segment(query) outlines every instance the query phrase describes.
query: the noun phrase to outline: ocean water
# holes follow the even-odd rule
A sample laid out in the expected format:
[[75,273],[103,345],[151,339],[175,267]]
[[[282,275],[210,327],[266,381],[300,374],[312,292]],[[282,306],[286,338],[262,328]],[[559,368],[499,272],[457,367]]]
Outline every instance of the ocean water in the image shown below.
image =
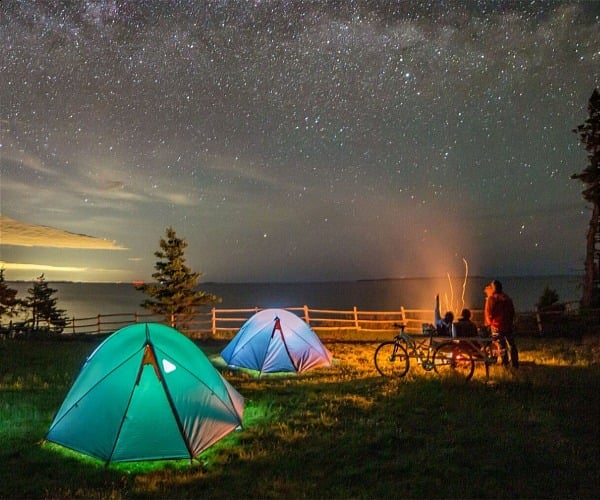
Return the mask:
[[[205,283],[200,285],[201,290],[215,294],[223,300],[214,307],[225,309],[298,307],[306,305],[312,309],[350,310],[355,307],[363,311],[394,311],[404,307],[410,309],[433,309],[435,294],[439,292],[443,308],[458,311],[463,307],[482,309],[484,302],[483,288],[492,278],[475,277],[466,279],[460,278],[418,278],[309,283]],[[65,310],[69,318],[90,318],[102,314],[146,313],[139,305],[147,297],[130,283],[93,283],[49,282],[50,286],[57,290],[58,307]],[[532,311],[546,286],[557,291],[562,302],[577,302],[581,296],[582,276],[535,276],[531,277],[500,277],[506,292],[512,297],[518,312]],[[25,298],[33,283],[23,282],[9,282],[10,286],[18,290],[18,297]]]

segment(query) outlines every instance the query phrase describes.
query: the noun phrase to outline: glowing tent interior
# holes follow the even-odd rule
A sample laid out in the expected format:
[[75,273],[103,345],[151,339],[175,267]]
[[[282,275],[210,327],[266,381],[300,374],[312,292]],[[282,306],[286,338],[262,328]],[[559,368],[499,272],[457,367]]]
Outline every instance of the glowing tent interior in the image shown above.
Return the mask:
[[107,338],[87,359],[56,415],[46,436],[47,440],[109,462],[189,458],[193,458],[242,424],[244,400],[242,396],[226,381],[194,343],[176,330],[162,324],[144,323],[124,327]]
[[229,366],[236,368],[244,368],[262,373],[288,372],[301,373],[314,368],[323,367],[331,367],[332,355],[309,326],[301,319],[290,311],[279,309],[265,309],[253,315],[242,327],[236,335],[220,354],[223,359]]

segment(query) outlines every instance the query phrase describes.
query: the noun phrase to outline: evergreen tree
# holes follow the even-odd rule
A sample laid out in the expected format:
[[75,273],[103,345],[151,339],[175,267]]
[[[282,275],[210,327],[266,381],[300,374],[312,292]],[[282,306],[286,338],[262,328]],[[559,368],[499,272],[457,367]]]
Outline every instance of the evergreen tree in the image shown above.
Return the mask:
[[582,192],[584,199],[592,204],[592,212],[587,235],[584,284],[581,304],[585,307],[600,307],[600,301],[600,174],[600,94],[596,88],[588,102],[589,116],[587,120],[572,131],[578,134],[581,143],[588,153],[589,164],[582,172],[572,175],[572,179],[579,179],[585,186]]
[[156,282],[145,284],[137,285],[136,289],[142,291],[151,298],[142,301],[141,306],[157,314],[164,315],[165,321],[174,326],[175,320],[183,327],[190,321],[197,307],[220,301],[216,296],[202,291],[197,290],[198,282],[201,277],[200,273],[191,271],[185,264],[184,250],[188,245],[186,241],[177,237],[174,229],[170,226],[166,231],[165,238],[160,239],[160,250],[153,254],[159,259],[155,265],[155,271],[152,276]]
[[6,316],[10,318],[17,314],[19,307],[23,304],[20,300],[16,298],[18,291],[9,287],[5,280],[4,273],[4,268],[0,268],[0,317]]
[[25,300],[25,305],[31,309],[33,329],[39,330],[41,321],[46,323],[47,328],[53,327],[56,330],[62,331],[66,322],[65,311],[57,307],[57,298],[53,296],[56,294],[57,290],[50,287],[46,281],[43,273],[37,279],[32,288],[27,289],[29,295]]

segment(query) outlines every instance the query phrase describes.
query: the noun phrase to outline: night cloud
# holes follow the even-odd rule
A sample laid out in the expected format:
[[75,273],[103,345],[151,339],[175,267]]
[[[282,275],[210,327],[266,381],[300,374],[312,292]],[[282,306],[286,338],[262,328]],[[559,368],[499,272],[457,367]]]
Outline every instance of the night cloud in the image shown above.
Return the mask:
[[1,239],[0,244],[3,246],[8,245],[30,247],[44,247],[78,249],[103,250],[125,250],[125,248],[114,243],[116,242],[81,234],[76,234],[55,228],[31,224],[14,220],[4,216],[0,216]]

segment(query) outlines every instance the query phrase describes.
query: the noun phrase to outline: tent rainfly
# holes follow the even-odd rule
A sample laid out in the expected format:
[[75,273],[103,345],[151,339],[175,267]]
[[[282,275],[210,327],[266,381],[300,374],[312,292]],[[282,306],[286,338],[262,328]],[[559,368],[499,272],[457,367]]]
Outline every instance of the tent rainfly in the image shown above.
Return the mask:
[[176,330],[165,325],[153,323],[140,323],[122,328],[106,339],[87,359],[56,415],[46,436],[47,440],[109,462],[193,458],[242,424],[244,400],[242,396],[226,381],[194,343]]
[[332,356],[314,332],[304,321],[294,314],[286,310],[280,309],[265,309],[253,315],[242,327],[236,335],[220,354],[227,364],[234,368],[245,368],[263,373],[286,372],[301,373],[314,368],[323,367],[331,367]]

